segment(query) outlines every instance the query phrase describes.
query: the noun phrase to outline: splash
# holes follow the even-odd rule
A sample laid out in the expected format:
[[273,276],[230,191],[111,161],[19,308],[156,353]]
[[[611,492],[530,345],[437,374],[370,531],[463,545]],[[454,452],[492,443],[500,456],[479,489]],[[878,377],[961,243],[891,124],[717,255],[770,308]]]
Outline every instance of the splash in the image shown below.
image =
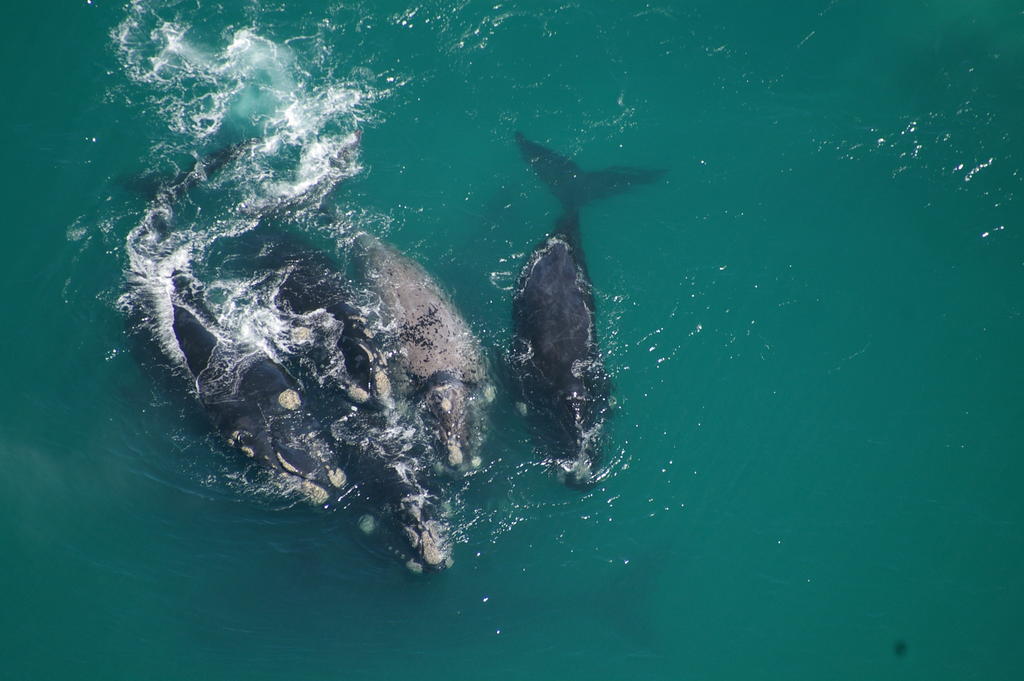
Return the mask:
[[111,35],[126,75],[132,83],[143,88],[142,113],[159,119],[173,135],[154,144],[153,154],[160,158],[182,153],[192,155],[245,138],[257,140],[245,165],[237,169],[234,178],[246,187],[237,201],[253,213],[277,204],[322,197],[338,182],[361,171],[354,149],[367,102],[375,97],[369,89],[335,79],[295,53],[286,42],[276,42],[260,34],[258,27],[237,28],[225,36],[220,46],[207,46],[192,38],[193,27],[180,16],[165,20],[157,10],[137,0]]
[[[323,67],[322,56],[304,58],[283,41],[268,39],[256,25],[227,30],[218,44],[204,44],[200,38],[202,23],[169,6],[135,0],[111,35],[127,79],[143,93],[136,105],[143,115],[159,120],[165,130],[151,146],[151,166],[183,157],[202,159],[247,139],[243,149],[212,177],[201,177],[187,197],[165,195],[154,200],[126,239],[130,292],[121,299],[121,305],[159,311],[151,321],[159,338],[170,344],[169,275],[202,267],[219,240],[239,237],[256,226],[263,217],[276,213],[297,221],[319,213],[327,195],[344,180],[361,172],[357,145],[366,102],[374,98],[368,90],[333,78]],[[257,279],[219,278],[215,272],[208,288],[218,294],[217,319],[224,329],[273,356],[273,348],[286,332],[285,322],[269,312],[267,282]],[[159,225],[168,227],[169,234],[157,234]]]

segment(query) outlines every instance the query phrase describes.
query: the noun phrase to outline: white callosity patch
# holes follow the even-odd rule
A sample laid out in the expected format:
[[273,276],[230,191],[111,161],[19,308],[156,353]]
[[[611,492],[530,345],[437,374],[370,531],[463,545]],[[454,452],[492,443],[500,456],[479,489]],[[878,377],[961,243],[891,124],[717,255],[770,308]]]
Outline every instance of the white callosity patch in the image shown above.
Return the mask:
[[288,389],[281,392],[278,396],[278,402],[284,409],[293,410],[298,409],[301,405],[301,399],[297,391],[292,389]]
[[350,385],[347,389],[347,393],[350,400],[357,404],[365,404],[369,399],[369,393],[364,389],[356,385]]
[[358,527],[363,533],[368,535],[374,533],[377,527],[377,522],[374,516],[367,514],[365,514],[358,519]]
[[327,469],[328,477],[332,485],[337,488],[343,487],[347,481],[347,477],[343,470],[334,467]]
[[390,401],[391,395],[391,382],[387,375],[383,370],[375,369],[373,374],[374,378],[374,385],[377,392],[378,399],[386,403]]
[[307,480],[301,480],[300,487],[303,493],[315,504],[323,504],[327,502],[329,498],[328,493],[320,486]]
[[297,468],[284,458],[280,452],[277,452],[276,455],[279,462],[282,467],[287,471],[294,474],[300,474],[300,472]]
[[436,535],[438,530],[433,526],[437,523],[428,522],[426,531],[421,536],[421,551],[425,561],[429,564],[435,566],[440,565],[447,557],[447,552],[440,546]]
[[448,443],[448,460],[450,465],[455,466],[461,466],[463,462],[463,453],[461,448],[458,443]]

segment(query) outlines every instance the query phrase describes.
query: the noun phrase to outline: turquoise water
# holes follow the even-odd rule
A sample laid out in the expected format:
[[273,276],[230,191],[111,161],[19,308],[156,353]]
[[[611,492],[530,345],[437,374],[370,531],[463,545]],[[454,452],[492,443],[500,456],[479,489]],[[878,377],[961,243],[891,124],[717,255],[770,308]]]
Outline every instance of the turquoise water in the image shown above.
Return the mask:
[[[97,0],[7,10],[3,46],[7,66],[4,309],[0,500],[3,679],[1017,679],[1024,660],[1018,638],[1024,596],[1020,443],[1024,269],[1020,194],[1024,180],[1024,15],[1018,3],[996,1],[739,3],[211,2],[116,3]],[[146,171],[160,175],[235,138],[278,140],[262,175],[243,178],[220,202],[286,195],[320,171],[314,151],[362,130],[358,167],[324,202],[339,215],[339,229],[366,228],[419,260],[446,286],[496,361],[511,337],[511,289],[526,256],[555,220],[558,206],[522,163],[511,137],[516,129],[574,156],[585,169],[623,164],[670,170],[662,182],[585,208],[582,221],[602,340],[618,403],[606,430],[610,475],[589,493],[567,490],[546,473],[501,377],[481,474],[470,477],[454,501],[460,538],[451,570],[417,577],[359,537],[345,512],[324,513],[245,487],[241,462],[212,438],[195,405],[153,380],[130,341],[119,300],[125,290],[126,240],[147,206],[124,182]],[[198,233],[225,228],[210,197]]]

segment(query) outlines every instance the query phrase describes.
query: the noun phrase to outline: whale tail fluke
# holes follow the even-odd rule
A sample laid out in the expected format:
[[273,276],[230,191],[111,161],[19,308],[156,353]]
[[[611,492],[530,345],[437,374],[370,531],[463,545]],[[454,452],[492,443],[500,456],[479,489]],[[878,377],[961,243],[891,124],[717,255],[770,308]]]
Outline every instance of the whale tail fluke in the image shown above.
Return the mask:
[[584,204],[623,192],[635,185],[654,183],[667,172],[661,169],[647,169],[617,166],[597,171],[583,171],[575,162],[542,145],[527,139],[522,133],[517,131],[514,136],[524,158],[542,181],[546,184],[562,205],[566,215],[574,215]]

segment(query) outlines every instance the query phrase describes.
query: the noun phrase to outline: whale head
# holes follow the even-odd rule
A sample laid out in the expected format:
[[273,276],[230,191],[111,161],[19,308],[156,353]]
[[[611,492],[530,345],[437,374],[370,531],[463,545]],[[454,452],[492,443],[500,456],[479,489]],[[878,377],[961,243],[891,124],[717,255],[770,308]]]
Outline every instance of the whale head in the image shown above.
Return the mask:
[[429,519],[407,524],[403,528],[415,556],[407,562],[407,567],[414,572],[430,571],[434,572],[443,570],[453,565],[451,546],[450,531],[448,525],[444,521]]
[[443,570],[452,565],[452,543],[449,525],[440,512],[436,497],[421,486],[413,485],[408,488],[405,496],[401,499],[398,520],[414,556],[405,565],[415,572]]
[[451,529],[440,499],[428,485],[420,451],[408,452],[385,438],[366,442],[357,448],[350,448],[350,466],[354,467],[361,479],[361,496],[381,513],[388,548],[405,560],[408,568],[415,572],[434,572],[446,569],[453,564]]
[[423,399],[423,403],[433,425],[435,444],[444,465],[454,470],[465,470],[472,467],[474,458],[471,449],[471,422],[470,413],[471,399],[469,385],[458,379],[450,376],[434,377],[426,389]]

